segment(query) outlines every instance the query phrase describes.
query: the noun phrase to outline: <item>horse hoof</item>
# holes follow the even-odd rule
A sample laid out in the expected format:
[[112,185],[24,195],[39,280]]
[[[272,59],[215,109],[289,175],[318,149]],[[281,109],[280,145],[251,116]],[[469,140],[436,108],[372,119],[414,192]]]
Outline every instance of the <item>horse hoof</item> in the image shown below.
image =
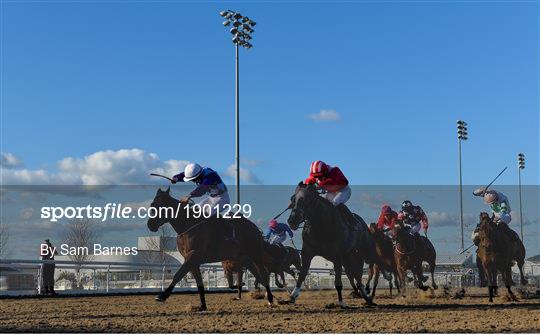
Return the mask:
[[167,298],[167,297],[160,295],[159,295],[155,297],[155,300],[159,302],[165,302]]
[[433,289],[436,290],[438,289],[438,286],[435,284],[433,284]]
[[238,297],[234,297],[230,299],[233,301],[239,301],[242,299]]

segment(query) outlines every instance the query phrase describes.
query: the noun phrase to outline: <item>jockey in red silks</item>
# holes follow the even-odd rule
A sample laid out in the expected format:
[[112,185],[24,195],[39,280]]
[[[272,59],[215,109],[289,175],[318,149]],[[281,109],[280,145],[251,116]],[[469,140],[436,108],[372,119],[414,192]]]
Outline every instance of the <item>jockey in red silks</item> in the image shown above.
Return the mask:
[[339,168],[330,166],[322,161],[316,161],[311,164],[309,177],[303,182],[306,184],[315,184],[325,192],[320,195],[336,207],[350,227],[354,227],[358,222],[358,221],[353,214],[344,204],[351,198],[351,190],[347,179]]
[[377,229],[382,230],[387,237],[392,237],[392,231],[394,227],[395,223],[398,218],[398,213],[392,210],[389,205],[382,205],[381,212],[377,222]]
[[303,182],[306,184],[317,184],[319,188],[320,188],[327,192],[320,195],[336,206],[346,203],[351,196],[351,188],[348,186],[349,182],[342,172],[338,167],[332,167],[321,161],[316,161],[311,164],[309,177]]

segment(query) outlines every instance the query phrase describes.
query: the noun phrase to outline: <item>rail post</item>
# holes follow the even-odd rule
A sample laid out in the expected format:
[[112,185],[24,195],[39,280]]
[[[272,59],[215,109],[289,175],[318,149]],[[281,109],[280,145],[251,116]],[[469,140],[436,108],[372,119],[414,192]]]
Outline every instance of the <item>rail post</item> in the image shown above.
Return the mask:
[[93,276],[92,280],[93,284],[93,289],[95,292],[96,288],[96,268],[94,268],[93,271]]
[[141,269],[139,272],[139,286],[142,290],[143,286],[143,274]]
[[106,291],[108,294],[109,290],[109,283],[110,267],[110,263],[107,267],[106,278]]
[[165,284],[165,280],[166,266],[163,266],[162,270],[162,274],[161,287],[162,293],[164,290]]

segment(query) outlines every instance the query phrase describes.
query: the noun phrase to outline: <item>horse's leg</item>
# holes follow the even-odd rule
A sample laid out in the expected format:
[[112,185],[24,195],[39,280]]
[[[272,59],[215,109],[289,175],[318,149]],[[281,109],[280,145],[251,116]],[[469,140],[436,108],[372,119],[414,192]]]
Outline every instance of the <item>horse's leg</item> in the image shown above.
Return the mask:
[[237,273],[237,284],[238,294],[236,300],[241,300],[242,295],[243,279],[243,271],[241,268]]
[[301,253],[301,266],[297,281],[296,286],[294,290],[290,295],[289,303],[294,303],[299,296],[301,291],[301,287],[308,273],[312,259],[313,259],[314,255],[306,250],[306,248],[304,248]]
[[478,270],[480,285],[480,287],[484,287],[488,285],[486,276],[486,272],[485,268],[482,263],[480,258],[477,255],[476,261]]
[[165,291],[162,292],[154,299],[158,301],[163,302],[169,297],[177,283],[190,271],[194,268],[199,266],[201,264],[196,262],[194,257],[192,253],[185,258],[185,261],[180,268],[175,274],[170,284]]
[[363,273],[364,261],[358,254],[353,253],[348,256],[343,260],[345,261],[344,266],[346,270],[351,272],[353,276],[357,283],[356,287],[357,287],[359,295],[365,300],[368,305],[374,305],[373,300],[366,292],[362,283],[362,277]]
[[374,268],[375,264],[373,263],[371,264],[369,264],[368,278],[366,283],[365,288],[366,293],[370,294],[370,284],[372,279],[374,275]]
[[420,261],[414,268],[413,273],[416,273],[418,288],[424,291],[425,291],[429,288],[426,286],[424,286],[424,278],[423,273],[422,262]]
[[268,302],[269,305],[273,305],[273,295],[271,291],[269,283],[270,275],[269,273],[261,262],[253,262],[252,261],[255,272],[254,274],[258,282],[262,284],[264,286],[266,290],[266,294]]
[[343,300],[342,295],[343,284],[342,283],[342,265],[341,261],[335,261],[334,264],[334,269],[335,275],[334,282],[338,297],[338,305],[342,308],[347,308],[347,306]]
[[355,282],[354,274],[352,272],[349,268],[350,267],[345,266],[345,273],[348,279],[352,289],[351,296],[354,298],[359,298],[362,296],[361,295]]
[[438,289],[438,287],[436,283],[435,284],[434,274],[436,266],[435,261],[436,260],[432,260],[430,263],[430,270],[431,274],[432,288],[434,289]]
[[398,270],[398,276],[400,288],[400,290],[402,297],[405,297],[406,295],[406,269],[400,268]]
[[485,272],[487,279],[488,282],[489,302],[493,302],[493,297],[495,293],[495,290],[497,278],[497,273],[496,269],[492,269],[485,267]]
[[197,286],[200,298],[200,305],[198,309],[200,311],[205,311],[207,308],[205,300],[205,291],[203,279],[200,270],[199,266],[196,266],[191,272],[196,281]]
[[375,266],[375,270],[373,284],[373,289],[371,295],[372,300],[375,297],[376,291],[378,285],[378,281],[380,276],[380,270],[379,266]]
[[509,298],[513,301],[517,301],[517,299],[515,295],[511,290],[512,282],[513,284],[512,275],[512,271],[510,266],[508,266],[505,272],[506,272],[504,277],[505,284],[508,292]]
[[520,274],[520,284],[522,285],[526,285],[528,284],[528,280],[525,278],[523,270],[524,263],[524,259],[522,258],[520,258],[517,262],[518,267]]

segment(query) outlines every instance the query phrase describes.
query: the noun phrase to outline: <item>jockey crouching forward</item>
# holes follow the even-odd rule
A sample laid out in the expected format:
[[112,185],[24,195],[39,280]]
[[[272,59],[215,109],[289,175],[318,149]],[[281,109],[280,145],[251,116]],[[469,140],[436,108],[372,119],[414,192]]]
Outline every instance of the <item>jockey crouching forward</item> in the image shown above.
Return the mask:
[[421,207],[413,205],[411,201],[405,200],[402,204],[402,209],[398,215],[398,220],[402,220],[405,226],[407,226],[411,235],[419,236],[420,229],[423,228],[426,233],[429,225],[427,216]]
[[287,240],[287,233],[292,240],[293,237],[293,232],[287,224],[282,223],[278,223],[277,220],[273,219],[274,220],[270,220],[268,228],[264,237],[271,244],[282,244]]
[[356,219],[345,205],[351,196],[351,190],[347,179],[339,168],[330,166],[321,161],[316,161],[311,164],[309,177],[303,182],[306,184],[315,184],[326,192],[320,195],[332,203],[336,208],[340,209],[341,212],[350,225],[355,225],[357,221]]
[[226,185],[223,182],[220,176],[213,170],[207,167],[202,167],[198,164],[192,163],[186,166],[184,171],[176,175],[172,178],[172,183],[193,181],[197,186],[189,195],[181,198],[181,202],[187,202],[192,198],[204,197],[200,201],[196,203],[203,210],[206,217],[212,216],[224,210],[223,205],[230,204],[230,200]]
[[376,227],[383,232],[386,237],[393,239],[393,230],[395,223],[398,218],[398,213],[392,210],[389,205],[383,205],[380,215],[378,219]]
[[[494,190],[487,190],[484,188],[480,188],[473,192],[474,195],[483,197],[485,204],[489,205],[491,209],[494,216],[494,223],[500,228],[501,228],[508,233],[513,235],[513,231],[510,230],[509,225],[512,219],[510,214],[511,210],[508,198],[502,193]],[[476,246],[478,243],[478,236],[479,224],[472,234],[471,238]]]

